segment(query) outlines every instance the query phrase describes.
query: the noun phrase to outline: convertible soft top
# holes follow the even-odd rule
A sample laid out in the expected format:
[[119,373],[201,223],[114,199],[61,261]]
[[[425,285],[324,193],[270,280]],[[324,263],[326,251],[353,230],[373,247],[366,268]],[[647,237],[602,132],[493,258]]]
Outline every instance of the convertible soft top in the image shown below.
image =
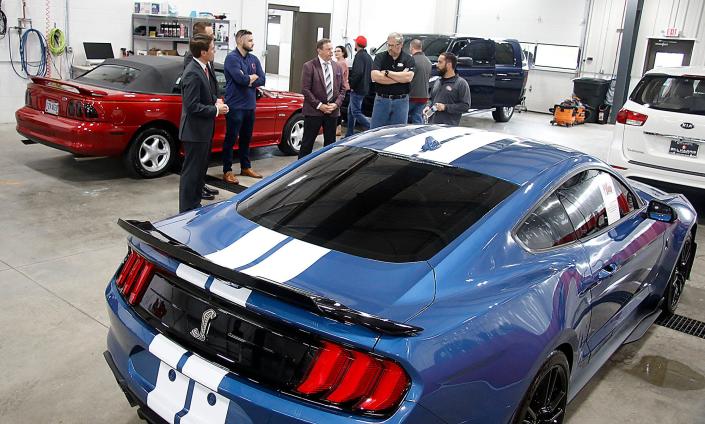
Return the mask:
[[[127,84],[116,82],[99,81],[90,78],[91,71],[77,78],[79,82],[101,87],[139,93],[172,94],[178,94],[174,89],[183,70],[184,57],[180,56],[141,56],[115,59],[108,59],[94,69],[98,69],[102,66],[115,65],[133,68],[139,71],[136,77]],[[222,69],[222,64],[214,64],[215,69]]]

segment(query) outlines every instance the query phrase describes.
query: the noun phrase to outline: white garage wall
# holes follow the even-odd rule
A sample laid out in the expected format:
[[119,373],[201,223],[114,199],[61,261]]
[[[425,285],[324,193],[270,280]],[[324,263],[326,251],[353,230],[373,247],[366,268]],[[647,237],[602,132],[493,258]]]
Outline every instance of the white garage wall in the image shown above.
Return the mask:
[[[691,65],[705,66],[705,0],[646,0],[644,4],[631,74],[631,84],[630,91],[642,76],[649,37],[663,37],[666,28],[673,27],[680,29],[680,38],[695,39]],[[611,78],[616,70],[615,60],[618,60],[619,44],[621,40],[621,30],[623,23],[622,12],[625,6],[625,0],[591,0],[592,5],[581,75],[607,78]]]
[[585,0],[558,1],[532,0],[497,0],[480,2],[471,0],[460,0],[460,7],[458,23],[458,32],[469,35],[493,38],[513,38],[523,42],[531,42],[577,46],[580,45],[584,20]]

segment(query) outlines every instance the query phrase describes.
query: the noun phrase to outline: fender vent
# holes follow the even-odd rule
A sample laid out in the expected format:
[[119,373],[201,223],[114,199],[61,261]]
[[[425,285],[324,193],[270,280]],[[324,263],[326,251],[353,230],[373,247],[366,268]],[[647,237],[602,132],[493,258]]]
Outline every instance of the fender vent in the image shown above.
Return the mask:
[[665,314],[661,314],[655,323],[661,326],[690,335],[705,339],[705,322],[700,321],[676,314],[667,317]]

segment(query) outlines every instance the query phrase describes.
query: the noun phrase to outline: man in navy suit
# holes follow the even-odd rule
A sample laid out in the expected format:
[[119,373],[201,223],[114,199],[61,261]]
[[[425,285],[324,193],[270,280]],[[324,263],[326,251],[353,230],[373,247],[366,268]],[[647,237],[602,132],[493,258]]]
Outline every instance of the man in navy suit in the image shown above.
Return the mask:
[[312,152],[314,142],[322,126],[325,146],[336,141],[336,134],[337,119],[340,114],[340,107],[345,96],[342,73],[341,69],[332,62],[333,50],[331,40],[323,38],[317,42],[317,48],[318,56],[304,64],[302,72],[302,93],[304,97],[303,111],[304,119],[304,130],[299,155],[301,159]]
[[182,213],[199,207],[203,190],[210,151],[210,147],[215,127],[215,118],[220,114],[228,114],[228,106],[216,97],[216,91],[210,81],[212,77],[208,64],[213,61],[215,54],[215,48],[212,35],[200,34],[193,37],[188,45],[194,59],[186,67],[181,79],[182,95],[182,111],[180,124],[179,137],[183,144],[185,156],[180,179],[179,200],[179,211]]

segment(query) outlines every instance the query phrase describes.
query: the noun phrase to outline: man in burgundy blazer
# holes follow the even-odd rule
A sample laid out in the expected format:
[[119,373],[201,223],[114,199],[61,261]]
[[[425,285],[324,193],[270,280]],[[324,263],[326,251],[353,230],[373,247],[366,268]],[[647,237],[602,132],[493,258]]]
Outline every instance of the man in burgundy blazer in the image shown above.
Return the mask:
[[300,159],[311,153],[315,139],[323,126],[324,144],[326,146],[336,141],[336,133],[337,120],[345,94],[341,69],[332,61],[333,53],[333,47],[330,39],[322,39],[317,42],[318,56],[304,64],[302,72],[302,93],[304,97],[303,113],[304,117],[304,130],[299,155]]

